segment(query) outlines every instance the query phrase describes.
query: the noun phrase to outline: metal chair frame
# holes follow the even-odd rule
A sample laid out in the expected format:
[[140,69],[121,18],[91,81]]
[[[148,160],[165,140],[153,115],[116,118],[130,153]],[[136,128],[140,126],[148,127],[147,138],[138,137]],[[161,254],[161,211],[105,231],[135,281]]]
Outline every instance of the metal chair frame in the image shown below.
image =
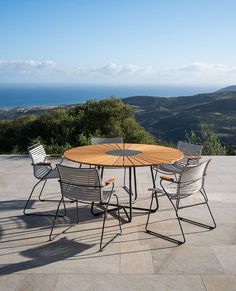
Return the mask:
[[40,144],[36,144],[28,148],[30,157],[31,157],[32,161],[31,165],[33,166],[33,170],[35,178],[39,180],[33,187],[25,206],[23,212],[26,215],[39,215],[51,216],[53,215],[49,214],[27,213],[26,211],[30,202],[32,196],[36,187],[42,182],[43,182],[43,184],[39,194],[38,198],[41,202],[46,200],[41,198],[41,197],[46,184],[49,179],[58,179],[59,177],[56,166],[52,167],[51,163],[47,160],[50,158],[60,158],[59,164],[63,163],[63,157],[60,155],[55,154],[51,155],[47,155],[45,151],[43,146]]
[[[94,168],[78,168],[70,167],[62,165],[56,165],[59,173],[59,179],[61,190],[62,197],[58,205],[49,236],[49,240],[52,240],[53,231],[60,207],[61,204],[64,200],[64,198],[68,198],[76,202],[76,222],[69,227],[79,223],[79,208],[78,206],[79,202],[86,203],[90,202],[92,204],[91,213],[95,202],[99,204],[103,199],[103,188],[108,185],[112,184],[108,198],[106,201],[106,205],[104,211],[103,210],[104,216],[102,225],[102,229],[100,241],[99,251],[101,251],[112,241],[119,235],[122,233],[120,214],[120,208],[124,208],[119,204],[118,196],[114,192],[114,179],[111,179],[106,182],[106,185],[102,185],[101,182],[98,170]],[[114,210],[118,210],[118,215],[120,233],[115,234],[109,241],[102,245],[103,241],[105,226],[108,210],[112,196],[114,196],[116,200],[117,208]],[[87,174],[87,182],[82,180]],[[65,202],[64,207],[66,212]],[[67,228],[63,233],[68,229]],[[85,194],[82,193],[85,192]]]
[[[181,223],[182,221],[196,225],[211,230],[216,227],[216,223],[214,219],[213,215],[208,203],[208,198],[204,186],[205,179],[206,175],[206,171],[209,164],[210,160],[208,160],[197,165],[186,165],[183,169],[179,176],[178,180],[174,180],[173,178],[165,177],[160,177],[160,184],[162,189],[156,188],[150,189],[152,192],[150,207],[145,228],[146,232],[166,240],[170,241],[174,243],[181,244],[185,243],[186,239]],[[148,227],[151,211],[152,206],[154,198],[158,200],[158,192],[166,196],[172,205],[179,225],[183,240],[177,240],[172,238],[150,230]],[[198,221],[192,220],[179,216],[179,210],[182,209],[195,206],[203,205],[206,204],[208,210],[213,223],[213,225],[204,224]],[[203,198],[203,202],[191,204],[180,206],[180,202],[181,200],[190,196],[198,192],[199,192]],[[167,188],[164,184],[164,182],[174,184],[176,185],[176,192],[174,196],[173,193],[168,192]],[[192,179],[186,180],[186,176],[191,176],[192,174]],[[191,191],[192,188],[193,193],[189,192],[190,193],[184,195],[184,192]],[[172,201],[175,200],[175,203]],[[199,170],[197,174],[197,170]]]

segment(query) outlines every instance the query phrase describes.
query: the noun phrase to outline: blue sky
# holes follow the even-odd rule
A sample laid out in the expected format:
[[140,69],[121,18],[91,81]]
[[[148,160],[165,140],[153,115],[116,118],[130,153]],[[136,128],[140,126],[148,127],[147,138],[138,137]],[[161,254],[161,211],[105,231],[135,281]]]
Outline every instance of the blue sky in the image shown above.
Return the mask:
[[236,23],[236,0],[230,0],[93,0],[37,0],[0,0],[0,83],[66,83],[137,84],[165,84],[180,85],[223,86],[236,84],[236,39],[235,35]]

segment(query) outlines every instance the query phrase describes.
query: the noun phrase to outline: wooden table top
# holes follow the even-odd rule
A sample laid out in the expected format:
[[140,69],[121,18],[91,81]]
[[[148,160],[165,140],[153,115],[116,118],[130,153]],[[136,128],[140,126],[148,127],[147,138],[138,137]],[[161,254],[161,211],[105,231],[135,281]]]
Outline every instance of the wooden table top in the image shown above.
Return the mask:
[[173,148],[162,146],[157,145],[139,144],[131,144],[125,143],[123,144],[104,144],[85,146],[73,148],[68,150],[64,152],[64,157],[71,161],[86,164],[99,166],[124,167],[139,167],[156,165],[168,163],[172,163],[179,160],[183,157],[183,153]]

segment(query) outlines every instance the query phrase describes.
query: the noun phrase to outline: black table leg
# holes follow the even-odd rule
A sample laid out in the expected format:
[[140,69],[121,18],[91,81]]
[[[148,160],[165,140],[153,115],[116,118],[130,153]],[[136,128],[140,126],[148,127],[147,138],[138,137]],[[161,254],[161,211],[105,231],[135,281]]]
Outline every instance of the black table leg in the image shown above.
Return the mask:
[[[129,210],[129,215],[127,211],[126,214],[129,223],[130,222],[132,221],[132,211],[133,209],[142,211],[146,211],[149,212],[150,210],[151,209],[147,208],[137,207],[133,206],[133,201],[134,203],[137,198],[137,186],[136,171],[135,167],[129,167],[129,185],[127,188],[124,184],[124,189],[128,192],[129,196],[129,205],[125,205],[121,207],[128,208]],[[153,171],[152,166],[150,167],[152,180],[153,184],[153,188],[155,188],[155,180]],[[157,198],[156,199],[156,207],[152,209],[151,212],[155,212],[158,210],[159,206],[159,204]],[[132,191],[132,171],[133,169],[134,187],[134,193]],[[112,206],[118,206],[115,204],[109,204]],[[134,199],[132,202],[132,197],[134,195]]]
[[[150,166],[151,176],[152,176],[153,188],[156,188],[156,183],[155,185],[156,177],[154,175],[153,168],[154,167]],[[157,205],[155,209],[155,211],[151,210],[153,212],[157,211],[159,208],[158,196],[156,195],[155,194],[156,201],[156,205]]]
[[132,193],[133,195],[132,190],[132,169],[133,168],[129,167],[129,207],[130,211],[129,222],[133,221],[132,220]]
[[137,198],[137,188],[136,173],[136,169],[137,168],[133,167],[134,182],[134,193],[135,195],[134,202]]
[[[135,195],[136,200],[135,198],[136,201],[137,197],[137,189],[136,178],[136,174],[135,167],[133,172],[134,174],[134,179]],[[133,205],[132,209],[143,211],[150,211],[150,209],[149,208],[135,207]],[[150,166],[151,173],[153,185],[153,188],[155,188],[155,180],[152,166]],[[151,210],[151,212],[155,212],[157,211],[159,207],[158,201],[156,198],[156,207]]]

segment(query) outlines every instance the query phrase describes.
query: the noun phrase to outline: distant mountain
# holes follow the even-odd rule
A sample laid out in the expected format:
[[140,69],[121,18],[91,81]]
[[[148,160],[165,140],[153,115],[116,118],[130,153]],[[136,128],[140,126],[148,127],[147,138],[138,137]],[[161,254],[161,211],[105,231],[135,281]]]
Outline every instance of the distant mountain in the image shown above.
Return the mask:
[[209,124],[218,135],[223,143],[228,144],[236,144],[236,92],[229,91],[231,92],[220,92],[201,94],[192,96],[168,98],[157,97],[139,96],[130,97],[123,99],[124,103],[131,105],[134,109],[136,117],[143,127],[148,130],[158,138],[165,141],[172,142],[176,142],[185,138],[186,131],[194,130],[198,132],[200,128],[201,123]]
[[216,92],[235,92],[236,90],[236,85],[231,85],[233,86],[228,86],[221,89]]

